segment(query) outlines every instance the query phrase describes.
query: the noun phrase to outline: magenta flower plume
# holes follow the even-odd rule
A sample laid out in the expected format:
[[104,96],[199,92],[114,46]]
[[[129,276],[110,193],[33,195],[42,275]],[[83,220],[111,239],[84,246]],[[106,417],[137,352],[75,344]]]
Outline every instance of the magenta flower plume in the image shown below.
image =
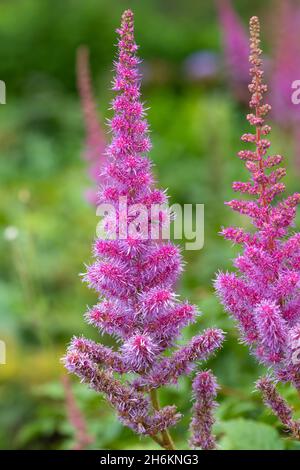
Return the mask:
[[253,16],[250,21],[250,56],[252,83],[248,86],[251,93],[250,106],[254,111],[246,117],[254,128],[254,132],[242,135],[242,141],[253,144],[254,150],[243,150],[238,153],[240,159],[244,160],[251,177],[249,182],[233,182],[233,190],[250,195],[254,200],[233,200],[227,204],[235,211],[250,218],[254,228],[252,232],[232,227],[223,229],[222,233],[224,237],[243,246],[243,251],[235,260],[236,273],[219,273],[216,282],[216,289],[224,306],[237,322],[241,333],[242,340],[247,343],[260,362],[271,368],[275,377],[279,380],[292,383],[300,389],[300,361],[295,360],[295,348],[300,347],[291,338],[300,327],[300,233],[289,235],[289,229],[293,225],[297,206],[300,201],[300,194],[297,193],[284,199],[278,198],[286,188],[280,180],[286,174],[283,168],[273,169],[281,162],[282,157],[278,155],[267,155],[271,142],[265,137],[270,133],[270,128],[265,122],[265,116],[271,107],[263,102],[263,96],[267,89],[261,80],[263,76],[259,35],[260,29],[258,18]]
[[212,433],[212,428],[215,421],[214,418],[214,410],[217,405],[215,399],[217,395],[218,386],[215,378],[211,371],[205,371],[199,373],[195,378],[193,384],[193,390],[195,403],[193,409],[194,415],[191,422],[190,429],[192,435],[190,443],[193,448],[201,448],[204,450],[210,450],[215,449],[216,445],[215,438]]
[[89,165],[89,176],[95,184],[94,188],[90,188],[86,193],[87,200],[93,205],[97,205],[97,187],[102,181],[102,170],[105,160],[104,151],[105,153],[106,139],[98,115],[92,88],[89,64],[89,52],[87,48],[82,45],[77,52],[77,85],[81,100],[81,105],[85,123],[86,133],[85,157]]
[[[182,376],[190,373],[197,362],[208,358],[223,342],[223,332],[212,328],[193,338],[186,346],[177,346],[176,341],[180,336],[182,328],[196,321],[198,314],[197,308],[185,302],[180,302],[174,291],[174,285],[182,270],[182,261],[179,249],[170,242],[164,242],[161,236],[152,237],[152,228],[161,229],[167,218],[168,211],[165,205],[167,198],[165,192],[155,187],[151,170],[151,164],[146,154],[151,148],[144,108],[140,100],[140,78],[132,12],[126,10],[122,17],[118,45],[118,59],[115,64],[116,75],[113,82],[113,89],[118,93],[112,102],[113,117],[110,122],[112,140],[106,150],[107,160],[103,171],[104,179],[98,198],[100,204],[111,207],[114,211],[105,211],[103,217],[103,236],[98,238],[94,245],[95,262],[88,267],[84,280],[99,293],[99,303],[86,313],[86,320],[102,333],[106,333],[116,338],[118,347],[114,349],[83,338],[74,338],[64,359],[66,367],[97,391],[103,393],[117,412],[121,421],[139,434],[149,435],[167,449],[174,447],[167,430],[181,418],[175,406],[159,407],[156,391],[160,386],[175,383]],[[152,211],[153,206],[159,206],[159,210]],[[167,348],[175,348],[166,355]],[[128,372],[128,377],[121,377]]]
[[230,0],[216,0],[222,32],[224,48],[224,53],[227,71],[231,84],[232,90],[236,98],[244,103],[246,103],[248,99],[248,95],[246,87],[248,80],[249,73],[248,70],[248,60],[249,50],[247,33],[238,15],[234,10]]

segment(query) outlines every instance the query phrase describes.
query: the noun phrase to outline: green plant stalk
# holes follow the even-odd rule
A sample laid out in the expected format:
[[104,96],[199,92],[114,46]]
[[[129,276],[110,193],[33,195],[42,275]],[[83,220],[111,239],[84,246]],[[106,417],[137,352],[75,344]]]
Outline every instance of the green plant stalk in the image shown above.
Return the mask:
[[[161,432],[162,438],[162,440],[159,439],[155,441],[158,442],[164,449],[169,450],[175,450],[175,446],[171,436],[168,430],[167,429]],[[160,411],[160,407],[158,397],[157,390],[151,390],[150,392],[150,396],[153,407],[156,411]]]

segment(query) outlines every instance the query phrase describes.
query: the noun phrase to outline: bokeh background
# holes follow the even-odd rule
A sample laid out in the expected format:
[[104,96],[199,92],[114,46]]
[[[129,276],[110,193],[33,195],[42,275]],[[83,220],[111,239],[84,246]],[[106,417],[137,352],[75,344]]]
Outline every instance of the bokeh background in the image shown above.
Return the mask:
[[[82,283],[79,274],[91,258],[90,249],[98,219],[92,206],[85,200],[84,193],[89,184],[86,163],[82,157],[84,142],[84,127],[76,85],[75,66],[76,49],[82,44],[89,46],[95,94],[102,120],[109,117],[110,85],[116,38],[115,32],[123,9],[130,7],[135,11],[136,37],[144,63],[143,97],[150,109],[148,115],[152,131],[153,147],[151,155],[160,184],[168,189],[172,203],[205,203],[205,246],[201,251],[183,252],[187,265],[179,289],[181,294],[200,306],[203,315],[197,326],[185,332],[187,338],[198,328],[216,325],[228,331],[225,346],[207,366],[213,368],[221,385],[216,433],[222,449],[300,449],[263,406],[259,396],[253,392],[253,383],[263,371],[240,342],[233,323],[223,310],[214,294],[212,281],[218,269],[229,269],[236,250],[217,234],[222,225],[247,223],[224,206],[223,201],[232,198],[231,181],[245,176],[243,165],[235,155],[240,148],[240,135],[248,129],[245,117],[246,107],[231,80],[224,56],[224,39],[215,2],[205,0],[84,0],[0,0],[0,35],[1,79],[6,82],[8,103],[0,106],[0,137],[1,147],[0,170],[0,245],[1,255],[0,304],[0,338],[7,344],[7,365],[0,365],[0,449],[68,449],[74,446],[74,429],[68,418],[65,387],[62,382],[64,371],[60,359],[72,334],[82,334],[97,340],[97,332],[83,321],[86,306],[95,303],[96,295]],[[71,377],[72,394],[87,423],[88,431],[93,440],[90,448],[115,449],[156,448],[150,440],[138,438],[129,430],[122,427],[102,398]],[[278,32],[273,26],[279,1],[235,0],[234,7],[245,27],[251,14],[260,15],[267,64]],[[283,152],[289,172],[286,181],[289,191],[299,190],[299,173],[295,156],[295,143],[291,131],[273,122],[273,153]],[[173,433],[179,448],[185,449],[190,412],[190,381],[184,378],[177,388],[171,387],[161,393],[162,403],[176,403],[185,417]],[[300,400],[292,390],[282,387],[282,392],[300,415]]]

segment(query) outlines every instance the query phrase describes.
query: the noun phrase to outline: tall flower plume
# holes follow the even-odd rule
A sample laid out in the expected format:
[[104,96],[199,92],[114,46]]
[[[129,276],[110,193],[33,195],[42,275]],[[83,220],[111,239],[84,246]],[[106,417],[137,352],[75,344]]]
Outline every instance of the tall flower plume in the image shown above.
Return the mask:
[[89,175],[94,183],[94,187],[90,188],[86,193],[87,200],[93,205],[97,205],[97,187],[102,181],[102,170],[105,160],[105,153],[106,140],[97,111],[97,108],[92,88],[89,63],[89,52],[87,48],[83,46],[78,48],[77,55],[77,62],[76,66],[77,70],[77,85],[81,101],[82,110],[85,124],[86,139],[85,148],[85,158],[89,165]]
[[249,89],[251,94],[250,107],[253,111],[246,117],[255,131],[242,135],[242,141],[255,145],[253,150],[243,150],[238,153],[239,158],[246,162],[246,167],[250,173],[250,182],[233,182],[233,190],[250,195],[252,200],[233,200],[227,203],[233,210],[250,218],[255,230],[248,232],[241,228],[233,227],[223,229],[222,234],[227,239],[242,245],[243,251],[235,260],[236,273],[219,273],[216,282],[216,289],[224,306],[237,322],[243,340],[250,348],[260,362],[272,369],[275,379],[291,383],[300,391],[300,363],[296,353],[300,346],[300,233],[289,234],[290,228],[294,222],[297,205],[300,201],[299,192],[282,200],[280,196],[286,188],[281,181],[286,169],[281,168],[274,169],[282,160],[281,155],[267,155],[270,143],[266,136],[270,133],[271,128],[265,123],[265,117],[270,109],[270,105],[262,103],[267,87],[262,80],[263,75],[260,45],[260,26],[257,16],[250,19],[250,71],[252,79]]
[[300,9],[298,5],[290,0],[286,0],[285,2],[281,2],[276,11],[277,15],[277,33],[275,37],[275,54],[271,81],[272,87],[272,91],[270,95],[272,108],[272,116],[283,126],[291,125],[292,122],[299,121],[300,116],[299,109],[292,103],[291,96],[292,89],[291,86],[294,80],[298,78],[300,62],[300,48],[299,39],[300,17]]
[[[99,293],[99,303],[87,312],[86,319],[102,333],[106,333],[116,338],[118,347],[114,349],[84,338],[73,338],[64,360],[67,369],[76,374],[98,392],[102,392],[116,411],[121,421],[139,434],[148,435],[166,449],[174,448],[168,432],[169,427],[175,425],[180,417],[175,406],[159,407],[157,389],[163,385],[177,382],[182,375],[190,374],[197,361],[207,359],[223,342],[223,332],[212,328],[195,337],[185,347],[176,344],[182,328],[196,321],[198,314],[196,307],[180,301],[172,288],[182,269],[182,259],[178,248],[170,242],[164,242],[160,237],[154,238],[149,234],[154,226],[161,228],[169,213],[163,204],[167,201],[165,192],[155,188],[149,159],[145,155],[151,148],[144,108],[140,100],[140,77],[138,69],[137,45],[134,40],[133,14],[129,10],[124,12],[119,30],[118,59],[115,64],[116,75],[113,82],[113,89],[118,93],[111,103],[114,115],[110,123],[113,138],[106,150],[107,159],[104,171],[104,181],[99,194],[99,203],[113,208],[117,226],[115,239],[109,237],[114,226],[109,210],[103,217],[104,237],[96,240],[93,250],[96,260],[87,270],[85,281]],[[159,205],[160,209],[152,215],[153,205]],[[165,351],[171,347],[175,349],[166,356]]]

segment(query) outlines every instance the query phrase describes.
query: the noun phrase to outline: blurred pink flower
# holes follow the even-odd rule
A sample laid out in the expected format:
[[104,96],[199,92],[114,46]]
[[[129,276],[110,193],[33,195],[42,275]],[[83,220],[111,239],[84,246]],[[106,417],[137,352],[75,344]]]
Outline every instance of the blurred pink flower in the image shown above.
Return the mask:
[[233,8],[230,0],[216,0],[222,32],[225,58],[227,73],[230,78],[232,91],[237,99],[245,103],[248,101],[249,97],[247,86],[249,78],[248,59],[249,51],[248,38],[247,33],[239,17]]
[[93,205],[97,205],[97,187],[102,181],[102,171],[105,160],[105,154],[106,140],[97,110],[91,82],[89,62],[89,52],[87,48],[82,45],[77,51],[77,82],[85,124],[86,137],[85,150],[85,157],[89,166],[89,176],[95,183],[93,187],[86,191],[86,199]]
[[293,91],[292,86],[293,82],[300,79],[300,5],[290,0],[284,0],[277,9],[277,34],[274,35],[275,43],[275,50],[271,78],[271,85],[270,102],[272,106],[272,117],[280,126],[291,134],[293,140],[295,159],[294,157],[295,168],[299,173],[300,169],[300,134],[299,130],[300,124],[300,106],[292,103],[292,95]]

